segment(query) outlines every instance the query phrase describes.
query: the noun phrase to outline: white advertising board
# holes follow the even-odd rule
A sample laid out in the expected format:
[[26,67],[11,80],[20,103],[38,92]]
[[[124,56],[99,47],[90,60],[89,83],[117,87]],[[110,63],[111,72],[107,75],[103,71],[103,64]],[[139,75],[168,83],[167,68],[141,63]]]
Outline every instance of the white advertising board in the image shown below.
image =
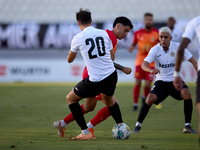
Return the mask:
[[[82,59],[75,59],[75,61],[74,62],[69,64],[66,59],[32,59],[1,59],[0,62],[0,81],[1,83],[22,82],[77,82],[81,80],[82,78],[82,72],[84,68],[84,63]],[[117,59],[116,62],[124,66],[131,67],[133,71],[129,76],[125,74],[120,71],[118,71],[118,82],[134,82],[134,70],[135,72],[134,63],[135,59]],[[183,65],[183,73],[185,80],[185,82],[195,82],[197,77],[196,72],[193,67],[189,62],[184,62]]]

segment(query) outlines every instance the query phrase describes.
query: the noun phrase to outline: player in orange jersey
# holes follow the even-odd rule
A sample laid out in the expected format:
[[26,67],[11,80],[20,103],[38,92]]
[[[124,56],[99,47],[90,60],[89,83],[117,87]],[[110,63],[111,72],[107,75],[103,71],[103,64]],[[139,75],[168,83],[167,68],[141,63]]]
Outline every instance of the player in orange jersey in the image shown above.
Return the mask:
[[[133,91],[133,111],[137,111],[138,107],[138,100],[140,92],[140,88],[142,80],[143,78],[145,81],[144,92],[142,98],[143,102],[144,102],[151,88],[151,84],[153,80],[154,76],[152,73],[146,72],[141,69],[141,66],[144,59],[147,55],[150,49],[158,43],[159,33],[157,29],[153,28],[153,23],[154,25],[153,18],[153,14],[149,13],[145,13],[144,18],[144,20],[145,28],[139,30],[134,33],[134,39],[132,44],[129,48],[129,52],[132,52],[135,48],[137,44],[138,46],[138,50],[135,62],[135,80],[136,78],[135,85]],[[148,65],[152,68],[156,67],[155,66],[154,62]]]
[[[114,22],[113,25],[113,29],[112,31],[108,30],[106,30],[107,34],[108,34],[110,39],[112,42],[114,52],[116,52],[117,46],[117,39],[122,39],[127,36],[128,32],[133,28],[133,26],[131,22],[128,18],[124,17],[117,17]],[[92,134],[93,135],[93,139],[95,139],[93,132],[94,132],[93,128],[98,124],[106,119],[110,116],[110,112],[107,106],[106,106],[102,108],[97,114],[87,125],[89,130]],[[85,99],[85,103],[81,105],[81,107],[84,115],[85,114],[94,110],[95,106],[96,106],[97,100],[100,100],[105,104],[101,97],[101,93],[94,98],[87,98]],[[71,112],[70,114],[60,121],[55,121],[54,124],[54,128],[55,126],[58,130],[58,134],[62,137],[64,136],[64,129],[66,125],[75,120]],[[124,67],[116,63],[114,63],[116,69],[118,69],[127,74],[130,74],[132,70],[128,67]],[[83,79],[87,77],[88,76],[88,72],[86,66],[85,68],[82,75]],[[114,96],[112,98],[118,103]]]

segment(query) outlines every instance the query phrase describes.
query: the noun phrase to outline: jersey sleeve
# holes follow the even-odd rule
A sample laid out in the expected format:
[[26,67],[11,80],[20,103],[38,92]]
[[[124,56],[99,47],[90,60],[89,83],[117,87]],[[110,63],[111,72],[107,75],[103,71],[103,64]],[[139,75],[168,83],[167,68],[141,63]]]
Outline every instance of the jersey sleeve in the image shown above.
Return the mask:
[[151,48],[148,54],[145,58],[144,61],[147,61],[150,65],[151,62],[155,61],[155,53],[156,49],[154,47],[152,48]]
[[187,60],[191,59],[193,56],[189,51],[188,49],[185,49],[184,54],[184,59]]
[[191,40],[189,41],[192,41],[195,35],[195,29],[193,24],[194,20],[192,20],[189,22],[188,23],[184,32],[182,36],[183,38],[187,38]]
[[111,40],[110,39],[109,37],[108,40],[108,48],[111,50],[109,51],[113,50],[113,45]]
[[76,35],[72,40],[71,45],[71,49],[70,50],[75,53],[77,53],[79,49],[78,39],[77,41]]
[[109,37],[109,38],[112,42],[114,53],[116,53],[117,47],[117,39],[113,32],[107,29],[106,31]]

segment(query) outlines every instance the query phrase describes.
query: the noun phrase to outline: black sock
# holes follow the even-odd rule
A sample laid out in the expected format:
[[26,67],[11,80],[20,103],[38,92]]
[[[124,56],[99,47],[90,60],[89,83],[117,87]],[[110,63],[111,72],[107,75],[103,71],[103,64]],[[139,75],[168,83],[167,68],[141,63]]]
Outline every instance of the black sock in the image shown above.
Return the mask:
[[189,100],[184,100],[184,109],[185,119],[185,123],[191,123],[192,115],[193,108],[192,99],[187,99]]
[[72,103],[74,104],[70,104],[69,107],[73,115],[73,116],[77,123],[79,125],[82,130],[87,129],[86,121],[85,120],[83,114],[83,112],[79,104],[80,103]]
[[200,136],[199,138],[199,148],[200,146]]
[[148,113],[149,110],[151,106],[147,105],[146,102],[142,105],[142,106],[140,110],[140,112],[138,116],[138,120],[137,121],[141,123],[142,123]]
[[112,107],[108,107],[110,111],[110,113],[115,121],[117,125],[117,123],[123,123],[120,109],[118,104],[115,102],[115,103]]

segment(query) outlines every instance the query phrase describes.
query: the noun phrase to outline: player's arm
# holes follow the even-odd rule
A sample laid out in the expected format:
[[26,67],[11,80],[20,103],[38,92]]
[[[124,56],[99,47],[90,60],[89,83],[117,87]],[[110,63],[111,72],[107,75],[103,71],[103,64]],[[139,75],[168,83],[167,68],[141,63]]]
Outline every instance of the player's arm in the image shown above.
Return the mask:
[[185,49],[193,38],[194,38],[195,32],[193,24],[193,21],[190,21],[187,25],[184,33],[183,34],[183,38],[177,52],[176,61],[175,69],[174,74],[174,79],[173,84],[176,90],[181,90],[183,86],[183,83],[181,79],[179,71],[180,71],[181,63],[183,59]]
[[187,38],[183,38],[177,52],[176,60],[175,65],[176,63],[175,68],[175,70],[173,76],[174,74],[174,79],[173,84],[176,90],[180,91],[182,89],[183,85],[182,79],[181,79],[179,71],[180,71],[181,64],[184,56],[184,51],[187,46],[190,42],[191,41]]
[[187,38],[183,38],[183,40],[182,40],[177,52],[175,67],[175,72],[179,72],[180,71],[181,63],[183,59],[184,55],[184,51],[186,47],[187,47],[190,42],[191,41]]
[[115,59],[115,55],[114,50],[111,50],[110,52],[112,61],[116,60]]
[[130,53],[135,49],[137,42],[137,33],[139,32],[135,32],[133,36],[134,36],[134,38],[133,42],[128,49],[128,50]]
[[114,67],[119,70],[120,70],[126,74],[128,75],[129,74],[132,72],[132,69],[128,67],[121,66],[121,65],[114,62],[112,63],[114,63]]
[[191,62],[196,71],[198,71],[198,68],[196,59],[193,57],[192,57],[187,61]]
[[128,50],[129,50],[130,53],[135,49],[136,43],[132,43]]
[[70,50],[67,58],[68,63],[69,63],[73,62],[77,55],[77,53],[73,52]]
[[147,61],[143,61],[141,68],[145,71],[148,72],[155,74],[160,73],[159,69],[153,69],[149,67],[149,63]]

